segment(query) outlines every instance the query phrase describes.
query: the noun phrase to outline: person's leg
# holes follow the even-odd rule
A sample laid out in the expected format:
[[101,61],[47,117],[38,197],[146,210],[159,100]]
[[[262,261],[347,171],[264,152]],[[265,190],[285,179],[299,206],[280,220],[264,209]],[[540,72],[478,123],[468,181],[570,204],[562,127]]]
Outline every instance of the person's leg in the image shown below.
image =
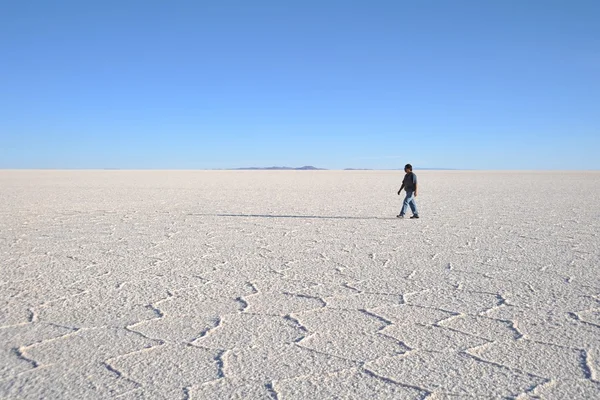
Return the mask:
[[406,212],[410,202],[413,197],[413,192],[411,191],[406,191],[406,196],[403,202],[402,208],[400,214],[400,216],[404,216]]
[[418,216],[418,212],[416,202],[414,196],[413,196],[409,204],[413,215]]

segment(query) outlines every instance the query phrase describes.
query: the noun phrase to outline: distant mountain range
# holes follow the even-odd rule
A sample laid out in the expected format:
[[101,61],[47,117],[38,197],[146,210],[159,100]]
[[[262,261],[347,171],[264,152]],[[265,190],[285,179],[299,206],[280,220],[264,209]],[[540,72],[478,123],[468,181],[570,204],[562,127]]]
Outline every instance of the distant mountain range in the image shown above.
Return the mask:
[[[233,170],[314,170],[328,170],[324,168],[319,168],[312,166],[295,167],[277,166],[270,167],[250,167],[236,168]],[[452,170],[454,169],[448,168],[415,168],[415,170]],[[363,171],[374,170],[367,168],[347,168],[343,170],[350,171]],[[399,168],[397,169],[389,169],[392,170],[403,170],[403,168]]]
[[319,168],[312,166],[305,166],[296,168],[292,167],[273,166],[271,167],[251,167],[237,168],[234,170],[324,170],[326,169]]

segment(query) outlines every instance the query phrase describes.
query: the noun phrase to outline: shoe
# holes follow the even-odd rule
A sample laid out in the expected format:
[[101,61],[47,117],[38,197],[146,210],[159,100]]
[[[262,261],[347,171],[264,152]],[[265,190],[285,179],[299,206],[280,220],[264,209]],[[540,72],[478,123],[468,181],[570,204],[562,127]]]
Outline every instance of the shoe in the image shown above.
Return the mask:
[[419,216],[418,215],[414,215],[409,218],[411,219],[419,219]]
[[401,214],[397,215],[396,217],[401,219],[404,218],[404,215],[399,215]]

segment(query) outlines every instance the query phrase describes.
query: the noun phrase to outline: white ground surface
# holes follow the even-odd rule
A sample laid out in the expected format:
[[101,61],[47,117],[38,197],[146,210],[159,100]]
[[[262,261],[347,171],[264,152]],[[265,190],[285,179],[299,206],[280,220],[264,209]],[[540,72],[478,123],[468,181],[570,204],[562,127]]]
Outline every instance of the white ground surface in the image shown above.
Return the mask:
[[89,399],[100,398],[151,399],[275,398],[282,399],[370,398],[385,399],[515,398],[584,399],[600,398],[600,172],[418,172],[420,220],[395,220],[402,199],[396,195],[402,172],[244,172],[0,171],[0,399]]

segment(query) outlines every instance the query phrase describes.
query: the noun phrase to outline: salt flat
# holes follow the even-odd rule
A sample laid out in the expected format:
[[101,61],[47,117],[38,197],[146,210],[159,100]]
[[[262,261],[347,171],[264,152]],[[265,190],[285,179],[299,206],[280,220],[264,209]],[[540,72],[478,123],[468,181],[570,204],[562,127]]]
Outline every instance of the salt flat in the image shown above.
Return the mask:
[[0,398],[11,399],[157,399],[269,398],[287,399],[366,398],[389,399],[509,398],[600,399],[600,172],[474,172],[418,171],[420,220],[396,220],[402,198],[396,195],[403,172],[382,171],[0,171]]

